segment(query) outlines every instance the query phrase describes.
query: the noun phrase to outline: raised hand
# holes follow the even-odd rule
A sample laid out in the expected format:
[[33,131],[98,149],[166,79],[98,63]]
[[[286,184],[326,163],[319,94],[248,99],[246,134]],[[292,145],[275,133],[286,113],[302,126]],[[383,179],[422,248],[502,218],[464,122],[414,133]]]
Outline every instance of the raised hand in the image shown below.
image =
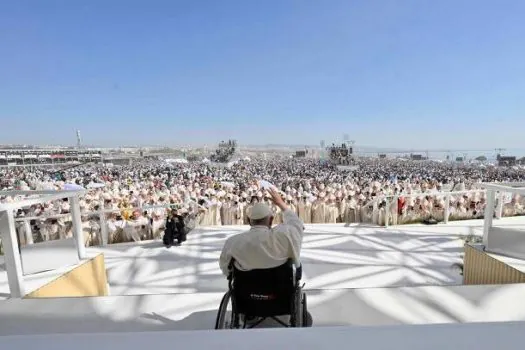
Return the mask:
[[284,211],[287,207],[283,199],[278,191],[274,188],[269,188],[267,190],[271,197],[273,203],[277,206],[282,210]]

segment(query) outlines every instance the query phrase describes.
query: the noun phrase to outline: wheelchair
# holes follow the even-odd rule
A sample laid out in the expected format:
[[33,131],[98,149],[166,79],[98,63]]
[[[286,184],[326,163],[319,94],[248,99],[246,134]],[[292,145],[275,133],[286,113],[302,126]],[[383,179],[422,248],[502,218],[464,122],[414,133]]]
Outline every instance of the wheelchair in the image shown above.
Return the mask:
[[[308,327],[309,315],[307,309],[307,300],[300,284],[302,276],[302,267],[295,268],[290,258],[286,263],[275,268],[244,271],[235,268],[233,259],[229,264],[228,289],[221,301],[216,319],[215,329],[238,329],[255,328],[268,319],[275,321],[278,325],[286,327]],[[289,322],[282,321],[283,316],[289,318]],[[231,312],[228,312],[228,307],[231,303]]]

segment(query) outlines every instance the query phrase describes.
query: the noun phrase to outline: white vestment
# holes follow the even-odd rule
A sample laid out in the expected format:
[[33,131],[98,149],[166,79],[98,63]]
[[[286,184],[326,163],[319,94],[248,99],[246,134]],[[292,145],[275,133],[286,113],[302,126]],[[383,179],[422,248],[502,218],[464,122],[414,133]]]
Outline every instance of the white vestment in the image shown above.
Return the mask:
[[290,257],[297,267],[300,263],[300,253],[303,236],[303,223],[295,213],[288,209],[283,214],[284,223],[271,229],[264,226],[253,226],[249,231],[229,237],[225,243],[219,259],[219,265],[224,275],[228,275],[229,272],[228,267],[232,258],[236,260],[236,268],[246,271],[248,270],[272,268],[283,265]]

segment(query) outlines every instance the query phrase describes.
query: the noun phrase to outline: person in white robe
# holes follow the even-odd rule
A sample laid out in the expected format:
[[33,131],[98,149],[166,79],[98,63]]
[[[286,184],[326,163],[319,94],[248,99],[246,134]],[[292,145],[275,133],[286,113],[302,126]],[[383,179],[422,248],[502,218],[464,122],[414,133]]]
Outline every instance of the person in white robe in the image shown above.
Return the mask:
[[259,203],[253,206],[249,212],[249,216],[251,228],[249,231],[229,237],[224,244],[219,260],[219,266],[224,275],[228,277],[230,261],[234,259],[236,268],[244,271],[273,268],[283,264],[291,258],[296,266],[300,266],[300,253],[303,237],[304,225],[297,215],[288,207],[276,190],[270,188],[269,192],[272,197],[272,202],[283,211],[284,223],[272,228],[272,219],[273,213],[270,207],[264,203]]
[[391,225],[398,225],[398,210],[399,212],[398,205],[398,201],[397,197],[390,197],[388,203],[389,208],[385,209],[389,211],[389,215],[388,217],[390,226]]
[[338,191],[336,194],[337,217],[337,222],[340,223],[344,223],[345,221],[345,217],[346,207],[347,203],[342,191]]
[[224,225],[232,225],[232,213],[231,206],[232,208],[231,198],[232,198],[230,194],[228,194],[224,200],[221,207],[220,211],[221,215],[221,224]]
[[326,210],[326,205],[324,202],[325,194],[326,193],[322,192],[312,205],[312,223],[316,224],[323,223],[324,223]]
[[306,216],[306,197],[302,197],[304,198],[298,200],[297,207],[297,213],[300,219],[305,223],[307,223]]
[[444,221],[444,216],[445,200],[443,199],[436,200],[436,201],[432,207],[431,212],[432,217],[437,221],[440,222]]
[[232,214],[232,225],[242,225],[244,220],[243,215],[243,209],[238,196],[234,196],[233,199],[233,204],[231,208]]
[[336,197],[332,194],[330,194],[328,198],[327,198],[325,210],[324,223],[327,223],[334,224],[337,222],[338,210],[337,206],[335,202]]
[[347,201],[347,203],[345,209],[344,220],[347,225],[358,222],[357,215],[357,203],[356,199],[349,195]]

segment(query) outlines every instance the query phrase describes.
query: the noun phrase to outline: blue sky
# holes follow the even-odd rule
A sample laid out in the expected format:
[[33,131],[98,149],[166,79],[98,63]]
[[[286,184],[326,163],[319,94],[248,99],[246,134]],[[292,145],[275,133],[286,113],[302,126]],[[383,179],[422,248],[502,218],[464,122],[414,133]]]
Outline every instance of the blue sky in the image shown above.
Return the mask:
[[525,1],[398,0],[252,1],[75,0],[5,0],[0,6],[0,143],[75,144],[75,129],[80,129],[85,143],[109,146],[124,144],[213,144],[230,137],[246,144],[284,143],[291,144],[318,144],[321,139],[339,141],[345,132],[360,145],[388,147],[491,149],[495,147],[525,148],[523,129],[525,122]]

